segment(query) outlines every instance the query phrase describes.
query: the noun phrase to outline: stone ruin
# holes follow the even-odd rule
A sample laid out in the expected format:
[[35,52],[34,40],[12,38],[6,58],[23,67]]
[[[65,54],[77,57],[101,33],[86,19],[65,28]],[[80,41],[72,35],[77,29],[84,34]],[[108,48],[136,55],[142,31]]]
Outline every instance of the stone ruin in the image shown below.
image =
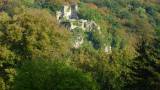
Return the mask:
[[[76,29],[80,29],[84,31],[100,30],[100,28],[94,21],[90,21],[81,19],[80,20],[77,14],[78,10],[78,5],[74,3],[70,4],[67,4],[63,5],[62,9],[61,10],[56,12],[56,15],[57,19],[61,25],[65,26],[68,30],[72,31]],[[74,43],[73,47],[78,48],[79,48],[81,44],[83,44],[84,41],[82,36],[77,36],[77,37]]]
[[[61,10],[56,12],[56,15],[57,19],[61,25],[62,25],[68,29],[68,30],[72,31],[76,29],[79,29],[87,32],[94,31],[99,31],[97,32],[101,33],[100,28],[101,27],[94,22],[96,21],[92,21],[81,19],[79,19],[77,12],[78,14],[78,5],[74,3],[70,4],[67,4],[63,5],[63,6]],[[73,46],[75,48],[79,48],[84,42],[84,40],[83,36],[80,36],[78,35],[75,40]],[[111,53],[111,46],[106,46],[104,50],[107,53]]]
[[100,32],[100,27],[93,21],[83,20],[85,19],[79,19],[78,14],[77,16],[78,9],[78,5],[76,4],[69,4],[71,5],[66,4],[65,6],[64,4],[61,10],[56,12],[57,20],[69,30],[71,30],[71,31],[77,28],[81,29],[85,31],[99,30]]
[[77,10],[78,12],[78,5],[76,4],[72,4],[70,5],[66,4],[65,6],[64,4],[61,10],[62,11],[57,11],[56,15],[57,13],[57,19],[60,20],[64,19],[67,20],[74,19],[78,19]]

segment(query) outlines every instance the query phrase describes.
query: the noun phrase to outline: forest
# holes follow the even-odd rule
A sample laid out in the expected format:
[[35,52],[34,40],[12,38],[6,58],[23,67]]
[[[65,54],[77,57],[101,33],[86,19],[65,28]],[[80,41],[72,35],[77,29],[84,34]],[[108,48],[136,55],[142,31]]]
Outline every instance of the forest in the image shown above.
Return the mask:
[[[0,90],[160,90],[160,0],[0,0]],[[78,10],[77,14],[79,18],[95,22],[100,28],[100,33],[97,33],[96,30],[90,31],[84,31],[77,28],[72,31],[68,30],[65,26],[60,24],[56,16],[56,12],[60,10],[64,5],[68,5],[76,2],[78,6]],[[79,48],[73,48],[73,42],[75,42],[75,37],[80,35],[83,36],[83,44],[81,44]],[[111,50],[109,54],[104,51],[105,46],[111,46]]]

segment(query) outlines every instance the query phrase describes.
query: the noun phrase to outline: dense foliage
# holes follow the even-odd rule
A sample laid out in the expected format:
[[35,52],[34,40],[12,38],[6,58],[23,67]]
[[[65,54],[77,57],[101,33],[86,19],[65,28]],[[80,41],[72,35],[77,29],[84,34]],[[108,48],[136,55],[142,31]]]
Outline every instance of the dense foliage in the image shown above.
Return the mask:
[[[160,0],[0,0],[0,90],[69,90],[134,90],[159,90],[160,86]],[[79,18],[90,20],[94,20],[101,28],[100,32],[90,31],[92,32],[84,32],[81,30],[75,30],[71,32],[66,29],[58,23],[55,17],[56,11],[60,9],[63,4],[67,4],[75,2],[79,4],[79,10],[78,14]],[[84,35],[84,44],[82,44],[80,48],[76,49],[72,47],[73,39],[79,35]],[[104,53],[104,46],[112,46],[112,53]]]
[[52,90],[83,90],[98,90],[98,87],[95,82],[92,78],[89,73],[84,73],[80,70],[73,67],[69,66],[64,63],[60,62],[54,62],[50,60],[36,60],[34,61],[25,63],[17,72],[18,73],[15,84],[14,89],[15,90]]

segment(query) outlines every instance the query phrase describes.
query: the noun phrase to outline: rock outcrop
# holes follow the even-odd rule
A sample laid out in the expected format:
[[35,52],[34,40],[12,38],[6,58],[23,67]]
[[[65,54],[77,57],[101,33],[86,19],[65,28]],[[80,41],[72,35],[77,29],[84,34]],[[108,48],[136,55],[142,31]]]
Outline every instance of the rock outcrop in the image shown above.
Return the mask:
[[104,52],[109,54],[112,53],[112,47],[110,46],[105,46]]

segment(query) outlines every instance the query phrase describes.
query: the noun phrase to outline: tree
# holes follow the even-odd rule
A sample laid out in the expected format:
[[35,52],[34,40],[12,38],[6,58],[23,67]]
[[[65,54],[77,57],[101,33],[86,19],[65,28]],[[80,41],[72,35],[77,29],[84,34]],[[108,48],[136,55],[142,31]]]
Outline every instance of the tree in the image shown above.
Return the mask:
[[80,1],[78,0],[35,0],[35,3],[33,3],[37,6],[38,4],[38,7],[45,8],[46,8],[52,11],[53,12],[55,12],[61,8],[63,4],[64,4],[78,3]]
[[65,64],[65,63],[59,61],[45,60],[33,60],[35,61],[25,63],[22,67],[18,69],[18,73],[15,80],[15,85],[13,90],[83,90],[98,90],[98,87],[95,81],[94,81],[89,73],[83,73],[80,69],[76,69],[76,68]]
[[143,90],[141,89],[150,90],[159,90],[160,86],[160,66],[159,68],[160,57],[159,52],[160,54],[160,41],[157,39],[156,39],[151,43],[149,44],[145,41],[142,42],[137,50],[138,50],[139,56],[135,58],[135,59],[132,63],[131,67],[132,71],[131,75],[132,79],[133,80],[129,82],[131,82],[129,87],[128,87],[129,89],[133,88],[137,90]]
[[79,14],[80,18],[83,18],[84,19],[98,21],[103,20],[103,18],[101,14],[97,9],[93,8],[90,7],[83,3],[81,3],[80,6],[80,10]]
[[0,72],[0,76],[4,78],[5,80],[3,81],[8,82],[11,78],[7,76],[11,74],[14,74],[14,70],[13,72],[6,72],[7,70],[14,69],[14,67],[25,60],[29,59],[33,59],[38,57],[49,58],[58,58],[66,55],[69,50],[70,46],[69,36],[69,32],[63,28],[59,26],[57,22],[55,17],[51,15],[48,11],[44,10],[30,9],[26,9],[20,13],[17,14],[12,17],[8,15],[8,14],[4,12],[0,14]]
[[5,84],[2,78],[0,76],[0,90],[5,90]]

